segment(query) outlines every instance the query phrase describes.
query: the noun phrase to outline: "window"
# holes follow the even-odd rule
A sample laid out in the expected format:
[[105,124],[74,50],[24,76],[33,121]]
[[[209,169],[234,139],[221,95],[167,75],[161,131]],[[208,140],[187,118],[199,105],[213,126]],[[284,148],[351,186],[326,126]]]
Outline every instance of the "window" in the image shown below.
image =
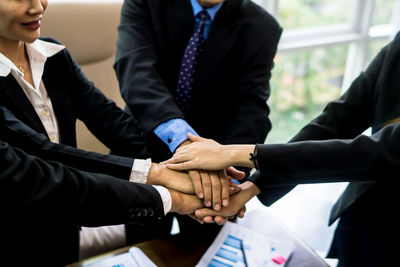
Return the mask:
[[[253,0],[274,15],[284,29],[279,45],[271,80],[271,96],[268,102],[271,108],[270,118],[272,122],[272,129],[267,138],[266,143],[286,142],[307,123],[321,112],[326,103],[342,94],[350,84],[369,63],[384,45],[389,42],[400,28],[400,0]],[[269,208],[285,224],[295,232],[324,257],[328,250],[335,225],[329,228],[327,225],[330,209],[347,185],[345,182],[335,184],[320,184],[299,186]],[[248,208],[265,208],[256,200],[252,200]]]
[[[283,28],[287,30],[306,28],[318,26],[318,27],[335,24],[344,24],[349,22],[352,16],[351,12],[354,8],[355,1],[341,0],[332,1],[330,0],[299,0],[295,1],[291,0],[281,0],[278,2],[279,6],[277,16]],[[346,5],[346,9],[342,8]]]
[[348,49],[348,45],[336,45],[338,46],[320,47],[298,51],[293,51],[285,53],[279,53],[275,60],[275,66],[272,73],[271,86],[272,89],[269,104],[271,111],[270,118],[273,123],[271,131],[267,139],[268,143],[282,142],[288,140],[303,126],[320,113],[328,101],[338,97],[341,93],[341,87],[345,69],[344,67],[346,60]]

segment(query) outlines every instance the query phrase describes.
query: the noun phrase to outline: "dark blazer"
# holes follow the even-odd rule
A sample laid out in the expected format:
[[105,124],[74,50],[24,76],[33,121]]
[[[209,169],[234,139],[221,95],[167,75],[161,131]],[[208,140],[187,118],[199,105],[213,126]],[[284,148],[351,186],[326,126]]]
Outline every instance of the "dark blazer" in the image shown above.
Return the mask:
[[163,204],[159,194],[152,186],[133,183],[102,174],[98,174],[82,172],[55,162],[47,162],[27,154],[21,150],[10,147],[7,143],[0,141],[0,204],[2,215],[0,230],[2,246],[1,259],[3,263],[11,263],[16,266],[61,266],[78,260],[79,246],[79,236],[77,230],[79,226],[96,226],[131,222],[142,223],[146,220],[153,219],[164,216]]
[[[343,96],[327,105],[322,114],[307,125],[287,144],[261,145],[258,152],[260,171],[251,178],[262,191],[258,198],[268,206],[297,184],[350,181],[349,186],[332,210],[330,223],[341,217],[329,255],[341,259],[340,266],[395,266],[398,260],[394,257],[381,258],[384,253],[395,254],[399,247],[398,243],[391,242],[400,237],[400,231],[395,218],[399,202],[398,198],[400,162],[400,34],[392,42],[382,49],[365,71],[353,83]],[[371,126],[373,135],[369,136],[361,134]]]
[[182,57],[189,39],[194,31],[194,19],[190,0],[128,0],[123,3],[117,46],[117,53],[114,67],[119,81],[122,95],[130,110],[141,126],[147,139],[154,157],[164,153],[164,158],[171,155],[166,145],[153,134],[154,127],[172,118],[183,118],[202,136],[214,139],[222,143],[263,143],[271,126],[268,118],[269,110],[266,102],[270,93],[268,85],[274,57],[282,30],[273,17],[250,0],[226,0],[216,16],[198,63],[187,111],[183,114],[173,99]]
[[[66,49],[47,59],[42,79],[52,103],[58,121],[60,136],[60,145],[50,142],[44,127],[29,100],[18,83],[11,74],[0,78],[0,139],[8,143],[42,159],[56,161],[81,170],[112,175],[128,181],[134,159],[110,155],[105,155],[76,149],[76,135],[75,124],[77,119],[82,120],[93,134],[114,152],[119,154],[140,157],[145,157],[145,147],[143,137],[136,126],[131,116],[116,106],[114,102],[106,98],[84,75]],[[34,250],[36,259],[44,259],[50,255],[49,262],[56,260],[58,256],[60,261],[55,261],[63,264],[78,260],[79,244],[79,226],[89,223],[75,221],[75,217],[67,218],[71,213],[80,214],[73,202],[64,217],[58,217],[57,211],[65,211],[57,207],[58,204],[68,205],[70,199],[66,198],[64,203],[50,202],[52,210],[50,216],[39,210],[29,210],[29,214],[22,216],[25,210],[21,210],[10,223],[8,227],[18,233],[17,238],[11,244],[19,245],[12,248],[22,253],[19,249]],[[87,190],[86,186],[92,186],[83,182],[76,184],[82,194]],[[46,184],[37,182],[36,186],[41,190],[41,186],[47,188]],[[103,202],[98,202],[98,207],[107,205]],[[87,215],[93,215],[97,208],[94,208],[92,213],[88,211]],[[36,245],[37,240],[42,240],[41,246]],[[53,39],[43,38],[47,41],[57,42]],[[69,189],[68,185],[64,187],[67,193]],[[104,190],[99,193],[108,194]],[[129,193],[121,190],[121,194]],[[95,205],[89,201],[87,205]],[[147,197],[145,191],[143,197]],[[50,196],[55,193],[49,192]]]
[[[132,168],[133,159],[121,158],[95,153],[91,153],[71,148],[76,146],[76,130],[75,126],[77,119],[81,119],[93,134],[116,154],[140,158],[145,156],[145,150],[144,139],[131,117],[125,112],[119,108],[110,100],[87,79],[65,48],[57,54],[47,59],[42,79],[52,103],[58,121],[60,136],[60,145],[49,142],[47,134],[43,125],[33,107],[20,86],[11,74],[6,77],[0,77],[0,107],[5,107],[0,112],[1,131],[0,138],[13,146],[19,147],[27,152],[46,159],[56,160],[83,170],[113,174],[128,179],[130,171],[126,167]],[[57,42],[53,39],[42,38],[46,41]]]

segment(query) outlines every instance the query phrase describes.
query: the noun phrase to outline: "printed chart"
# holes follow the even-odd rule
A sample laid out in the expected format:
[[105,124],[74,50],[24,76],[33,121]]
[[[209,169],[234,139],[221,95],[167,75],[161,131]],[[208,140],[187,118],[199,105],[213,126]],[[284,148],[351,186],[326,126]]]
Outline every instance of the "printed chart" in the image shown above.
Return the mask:
[[235,223],[227,222],[227,224],[223,227],[213,243],[200,260],[196,267],[251,267],[253,266],[262,267],[283,266],[294,249],[294,242],[286,239],[280,239],[255,232]]

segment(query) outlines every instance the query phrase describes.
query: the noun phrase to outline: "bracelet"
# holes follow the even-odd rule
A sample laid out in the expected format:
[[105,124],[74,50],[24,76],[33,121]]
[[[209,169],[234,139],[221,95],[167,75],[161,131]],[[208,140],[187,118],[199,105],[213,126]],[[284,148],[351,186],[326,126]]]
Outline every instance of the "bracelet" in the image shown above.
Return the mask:
[[254,165],[256,170],[259,170],[258,164],[257,153],[258,148],[258,144],[256,142],[253,153],[248,154],[250,155],[250,156],[249,160],[252,161],[254,161]]

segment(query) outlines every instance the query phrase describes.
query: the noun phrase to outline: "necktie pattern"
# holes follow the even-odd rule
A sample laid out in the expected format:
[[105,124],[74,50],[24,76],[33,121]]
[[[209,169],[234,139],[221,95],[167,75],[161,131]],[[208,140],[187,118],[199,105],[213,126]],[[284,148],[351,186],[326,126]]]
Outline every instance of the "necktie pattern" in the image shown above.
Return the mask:
[[201,53],[204,42],[204,28],[205,24],[209,18],[208,12],[206,10],[202,10],[196,17],[200,18],[199,19],[199,24],[197,29],[190,39],[183,55],[180,68],[176,90],[176,94],[175,99],[178,105],[182,111],[185,111],[189,100],[192,87],[192,83],[194,78],[195,69],[197,62],[198,57]]

